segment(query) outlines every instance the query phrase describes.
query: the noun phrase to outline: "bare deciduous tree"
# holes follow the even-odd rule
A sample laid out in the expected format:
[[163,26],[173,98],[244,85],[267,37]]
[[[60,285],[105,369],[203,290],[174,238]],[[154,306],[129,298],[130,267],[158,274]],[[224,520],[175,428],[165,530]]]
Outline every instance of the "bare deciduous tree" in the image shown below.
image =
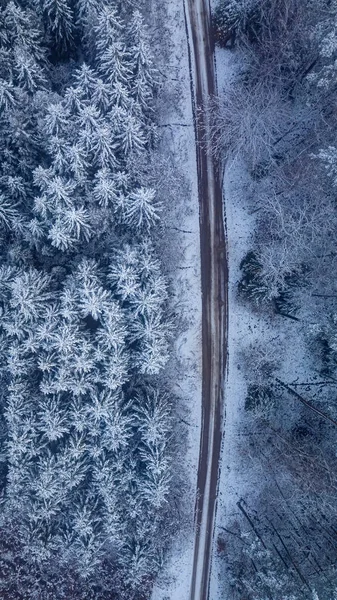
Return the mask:
[[289,103],[280,96],[279,90],[270,89],[262,83],[255,87],[246,86],[244,82],[240,81],[223,93],[222,97],[211,100],[208,108],[212,113],[212,142],[214,153],[221,154],[235,158],[240,155],[244,156],[250,170],[254,170],[257,166],[275,161],[275,143],[283,134],[289,126],[291,115]]

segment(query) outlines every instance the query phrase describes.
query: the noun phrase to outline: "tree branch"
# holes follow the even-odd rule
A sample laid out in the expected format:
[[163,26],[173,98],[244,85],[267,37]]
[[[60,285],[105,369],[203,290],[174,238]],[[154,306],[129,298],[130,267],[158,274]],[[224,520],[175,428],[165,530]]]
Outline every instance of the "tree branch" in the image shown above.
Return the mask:
[[285,389],[292,395],[297,398],[300,402],[311,410],[316,413],[323,418],[327,420],[337,427],[337,422],[328,415],[327,415],[319,409],[310,404],[309,402],[294,390],[287,384],[276,377],[275,379],[279,385]]

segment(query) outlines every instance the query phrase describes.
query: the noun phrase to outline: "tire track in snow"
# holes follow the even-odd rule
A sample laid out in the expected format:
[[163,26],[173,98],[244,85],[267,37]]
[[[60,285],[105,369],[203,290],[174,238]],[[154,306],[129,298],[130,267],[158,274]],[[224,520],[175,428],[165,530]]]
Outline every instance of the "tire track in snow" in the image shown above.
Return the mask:
[[216,93],[216,83],[213,46],[210,19],[210,9],[208,0],[184,0],[185,20],[189,51],[191,85],[194,108],[200,220],[202,306],[202,417],[195,513],[195,533],[193,567],[190,592],[190,600],[208,600],[214,528],[216,509],[220,454],[222,437],[223,403],[224,398],[223,387],[227,355],[228,307],[228,285],[227,246],[224,225],[221,180],[221,166],[212,154],[209,117],[207,111],[202,110],[207,106],[209,97]]

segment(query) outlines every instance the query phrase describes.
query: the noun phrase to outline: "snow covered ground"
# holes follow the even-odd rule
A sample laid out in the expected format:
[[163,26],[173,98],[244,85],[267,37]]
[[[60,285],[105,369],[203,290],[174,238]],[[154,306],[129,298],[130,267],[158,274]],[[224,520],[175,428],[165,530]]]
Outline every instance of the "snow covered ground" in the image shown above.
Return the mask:
[[[177,244],[175,253],[180,262],[171,266],[175,300],[189,325],[175,339],[175,358],[171,367],[173,387],[187,411],[188,439],[185,463],[187,482],[187,522],[174,541],[165,566],[153,590],[152,600],[188,600],[192,571],[194,534],[193,527],[200,435],[201,397],[201,310],[199,214],[195,145],[187,44],[183,7],[181,0],[170,0],[166,8],[168,16],[165,20],[171,44],[168,64],[163,65],[166,81],[167,101],[162,112],[163,145],[175,158],[189,189],[183,203],[181,198],[168,212],[168,226],[176,235],[167,237],[167,244]],[[217,554],[217,538],[222,526],[238,512],[236,502],[248,494],[252,502],[262,475],[249,458],[243,437],[244,405],[247,389],[241,357],[242,350],[250,345],[278,336],[281,345],[285,346],[288,339],[292,340],[282,370],[291,379],[305,373],[306,366],[300,358],[303,353],[303,337],[295,323],[276,318],[271,321],[253,312],[237,299],[237,284],[240,277],[239,265],[245,254],[251,249],[255,222],[248,199],[251,182],[244,164],[238,160],[233,164],[227,164],[224,176],[224,195],[228,240],[229,276],[229,354],[225,388],[226,412],[212,568],[210,600],[232,600],[224,594],[227,587],[223,581],[223,566]],[[216,49],[218,89],[229,86],[237,71],[239,60],[236,51]],[[173,254],[168,246],[168,256]]]
[[[200,269],[199,212],[195,143],[187,46],[183,6],[183,2],[172,0],[166,5],[167,15],[164,24],[168,27],[171,44],[168,64],[163,65],[166,82],[163,97],[166,93],[169,100],[163,108],[161,116],[163,138],[162,143],[166,148],[168,153],[173,153],[179,170],[186,183],[186,193],[182,189],[182,197],[164,214],[168,226],[167,245],[175,244],[174,256],[178,256],[178,263],[170,265],[174,292],[173,303],[177,302],[179,317],[183,318],[187,324],[175,339],[175,356],[171,369],[173,390],[181,400],[187,426],[187,449],[183,467],[186,473],[186,482],[188,490],[186,500],[186,522],[181,532],[174,541],[165,566],[153,590],[152,600],[188,600],[192,570],[194,534],[193,526],[200,437],[201,407],[201,292]],[[172,246],[166,249],[172,256]],[[155,1],[160,9],[160,0]]]
[[[180,123],[184,126],[169,126],[164,136],[164,140],[177,159],[190,186],[190,192],[185,211],[179,202],[171,218],[176,227],[193,233],[180,234],[179,243],[183,249],[182,261],[173,272],[176,297],[183,300],[186,315],[194,314],[188,330],[182,333],[176,341],[177,361],[182,361],[177,387],[178,394],[185,399],[189,412],[189,449],[186,459],[189,481],[190,520],[182,535],[175,540],[165,568],[153,591],[152,600],[188,600],[192,571],[194,534],[193,530],[194,510],[200,436],[201,394],[201,306],[200,273],[199,220],[196,160],[187,43],[182,2],[171,0],[168,5],[168,19],[166,23],[172,32],[170,66],[165,69],[168,89],[170,89],[170,76],[177,81],[179,100],[176,106],[170,104],[162,115],[163,123]],[[227,171],[224,179],[228,234],[230,271],[229,308],[230,313],[229,328],[229,366],[226,387],[226,431],[222,455],[222,466],[219,490],[218,523],[222,522],[228,508],[232,509],[240,495],[240,490],[237,484],[239,466],[233,468],[233,457],[234,443],[239,430],[246,389],[243,373],[238,369],[236,352],[253,329],[259,328],[258,318],[253,324],[251,313],[236,302],[236,284],[239,277],[239,264],[248,247],[254,225],[253,219],[242,201],[247,180],[243,165],[235,164]],[[235,74],[236,64],[235,53],[217,49],[218,85],[220,90]],[[211,600],[218,600],[217,558],[215,550],[214,555]],[[240,483],[244,485],[244,475]]]
[[[254,505],[254,501],[261,489],[261,480],[262,474],[258,463],[250,459],[248,445],[244,432],[245,412],[244,407],[247,388],[242,360],[242,351],[246,348],[271,340],[276,341],[281,363],[279,377],[285,381],[308,380],[308,373],[313,371],[306,352],[305,332],[302,323],[285,319],[281,316],[269,317],[254,312],[237,297],[237,285],[240,278],[240,263],[244,256],[252,249],[255,221],[249,201],[251,180],[244,163],[237,159],[234,163],[226,165],[223,185],[228,241],[229,285],[229,308],[228,367],[225,383],[225,400],[226,410],[219,487],[219,495],[214,544],[210,593],[210,600],[231,600],[224,578],[223,558],[217,555],[217,539],[222,527],[227,525],[235,515],[240,515],[237,505],[240,498],[249,498],[250,505]],[[235,51],[216,48],[216,56],[218,87],[219,91],[229,86],[237,71],[240,59]]]

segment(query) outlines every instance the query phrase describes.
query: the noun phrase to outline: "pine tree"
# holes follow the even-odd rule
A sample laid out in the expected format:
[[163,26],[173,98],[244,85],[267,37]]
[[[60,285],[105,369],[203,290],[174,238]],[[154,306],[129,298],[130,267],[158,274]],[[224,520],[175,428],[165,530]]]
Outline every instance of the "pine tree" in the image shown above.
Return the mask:
[[95,25],[95,42],[97,55],[97,59],[101,59],[103,54],[109,46],[113,44],[122,37],[123,26],[121,20],[118,16],[117,12],[114,7],[106,6],[104,5],[99,7],[99,12],[97,16],[97,21]]
[[[40,23],[33,12],[28,9],[24,10],[11,0],[6,5],[1,11],[0,32],[1,47],[8,52],[7,56],[8,62],[2,65],[2,67],[6,66],[10,68],[10,59],[14,57],[15,51],[19,49],[23,50],[32,56],[33,60],[42,67],[46,64],[45,51],[42,42]],[[10,69],[7,74],[11,73]]]
[[16,97],[16,91],[14,86],[11,82],[0,79],[0,109],[5,112],[10,110],[12,110],[18,106],[18,101]]
[[144,227],[148,229],[150,226],[155,224],[159,219],[160,204],[154,202],[156,193],[153,189],[144,188],[140,188],[134,191],[123,200],[123,210],[125,222],[133,227],[140,228]]
[[98,80],[95,71],[87,64],[83,63],[80,68],[76,72],[74,78],[74,86],[77,91],[78,95],[85,103],[91,100],[93,92],[96,88]]
[[122,122],[116,137],[125,156],[141,153],[145,148],[146,140],[144,135],[143,126],[141,122],[137,118],[130,114],[126,114],[126,115]]
[[0,197],[0,224],[11,230],[15,226],[15,222],[19,217],[19,212],[17,209],[18,205],[8,200],[1,194]]
[[122,192],[119,185],[114,178],[112,170],[108,168],[103,168],[98,170],[95,176],[93,191],[93,197],[99,206],[103,206],[105,208],[109,207],[109,206],[113,208],[119,203]]
[[61,101],[56,104],[49,104],[47,108],[47,113],[44,119],[44,130],[47,136],[61,136],[62,134],[66,134],[68,127],[67,127],[70,116],[70,112],[64,105]]
[[135,10],[130,21],[127,34],[128,41],[131,48],[130,50],[132,70],[132,85],[131,90],[132,94],[142,107],[146,113],[151,106],[151,102],[153,97],[153,92],[156,86],[156,82],[158,78],[150,48],[148,35],[143,18],[139,10]]
[[118,83],[120,83],[127,86],[131,73],[131,69],[129,63],[129,53],[120,41],[112,41],[106,48],[99,58],[98,71],[104,81],[104,79],[111,85]]
[[46,82],[46,79],[38,64],[30,54],[23,49],[17,48],[14,53],[13,75],[21,88],[26,91],[32,93],[45,86]]
[[42,10],[44,15],[47,32],[51,36],[52,40],[55,45],[55,50],[61,54],[68,51],[73,43],[74,15],[69,0],[40,0]]

